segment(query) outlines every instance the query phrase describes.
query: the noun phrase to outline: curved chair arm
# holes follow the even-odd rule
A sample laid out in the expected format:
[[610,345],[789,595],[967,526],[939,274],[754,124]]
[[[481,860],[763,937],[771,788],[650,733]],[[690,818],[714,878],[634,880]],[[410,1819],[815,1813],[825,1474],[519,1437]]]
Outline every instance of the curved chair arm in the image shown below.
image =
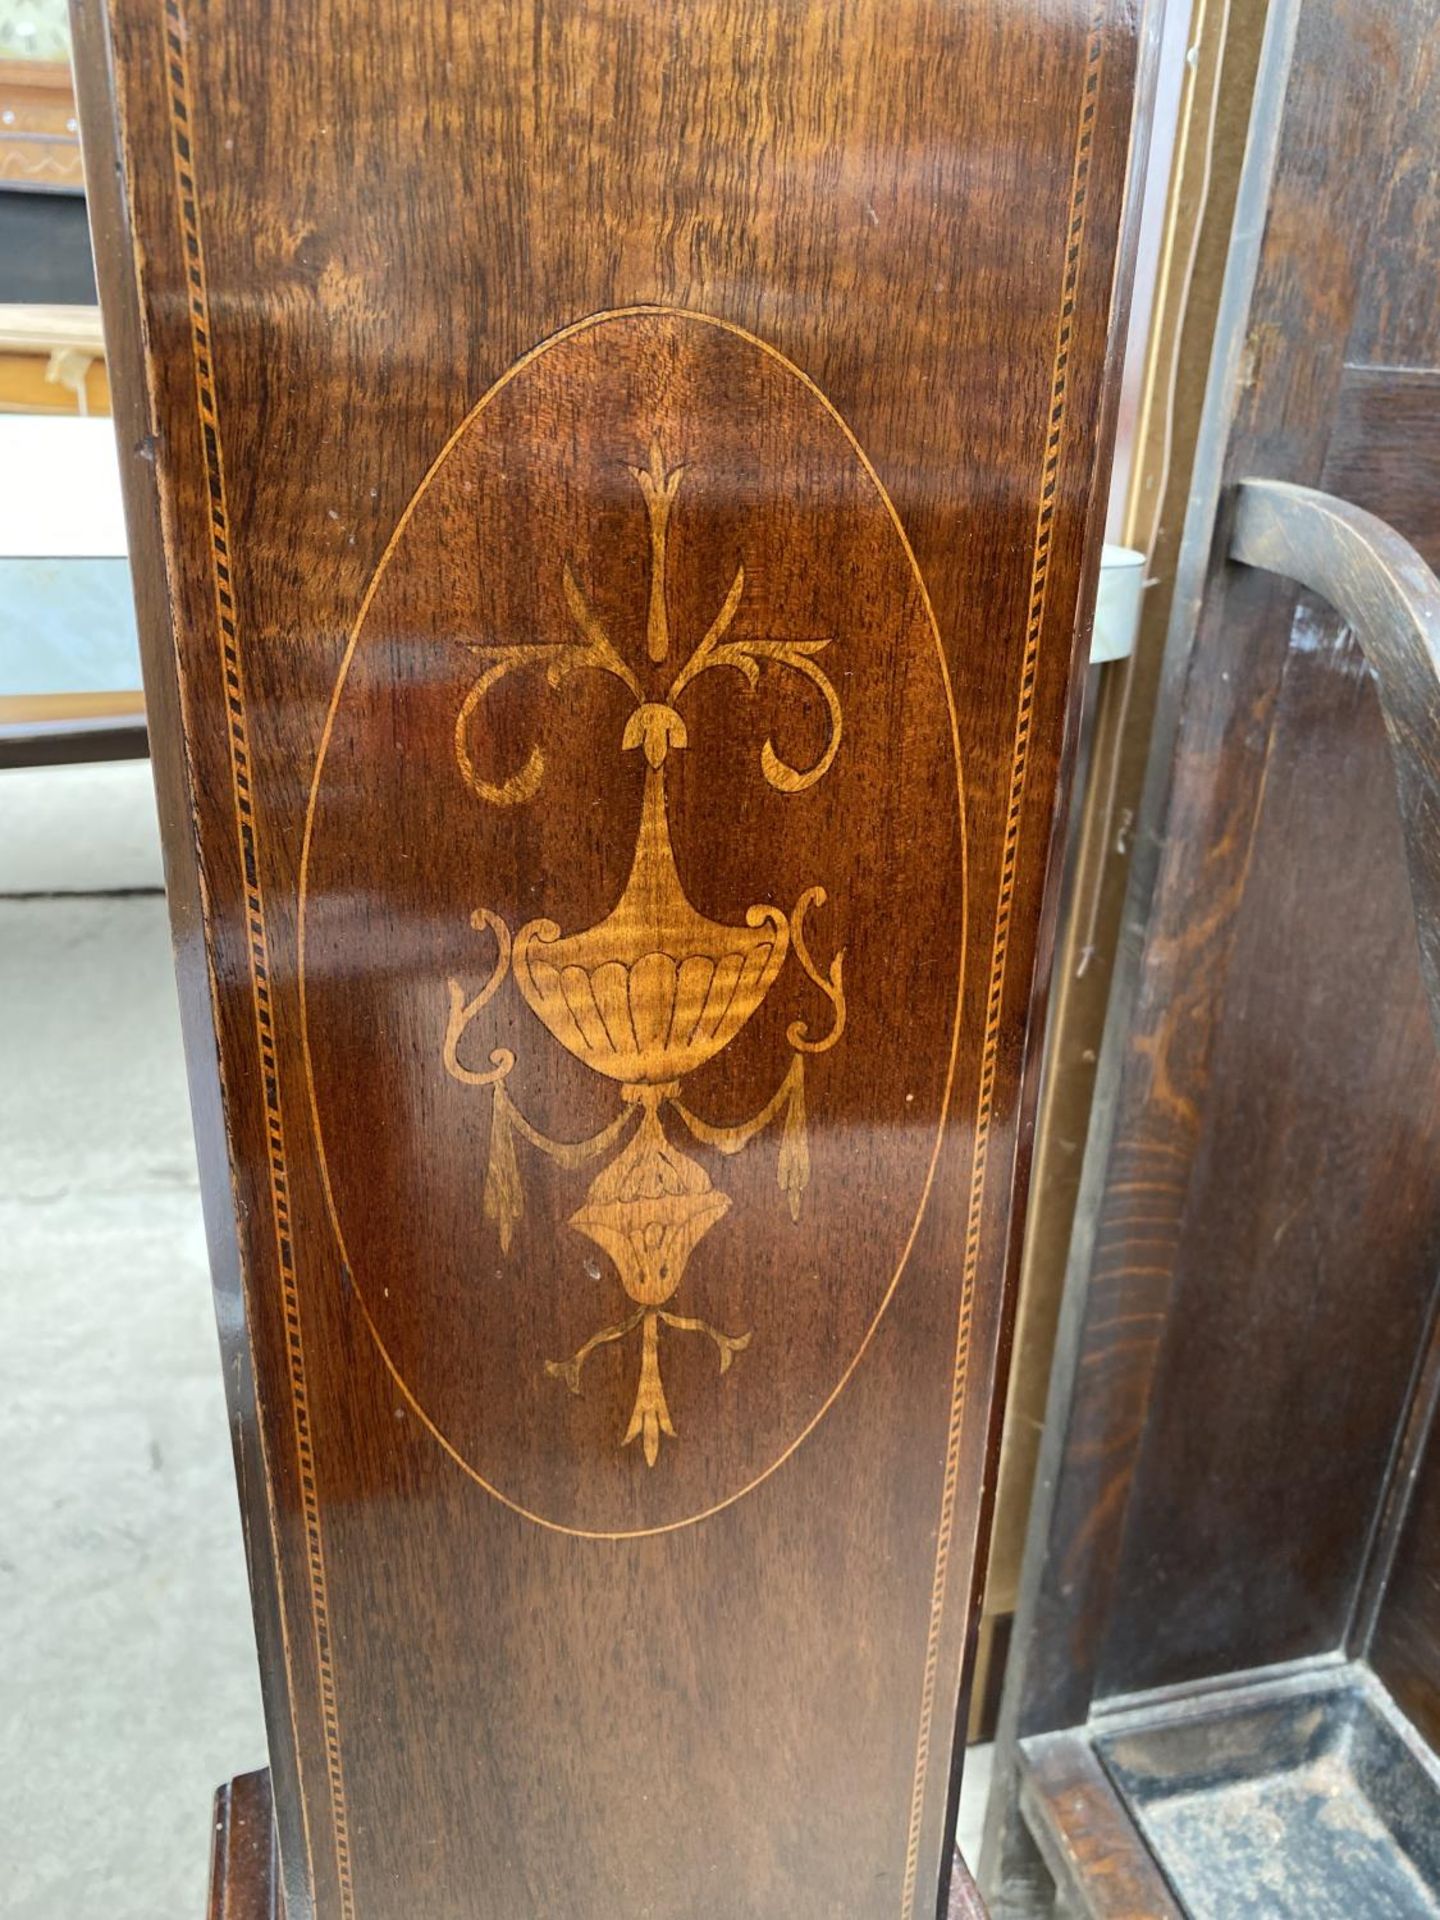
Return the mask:
[[1331,495],[1279,481],[1248,479],[1240,482],[1230,558],[1290,578],[1329,601],[1353,629],[1376,680],[1398,782],[1405,851],[1432,1023],[1440,1040],[1440,581],[1408,542],[1383,520]]

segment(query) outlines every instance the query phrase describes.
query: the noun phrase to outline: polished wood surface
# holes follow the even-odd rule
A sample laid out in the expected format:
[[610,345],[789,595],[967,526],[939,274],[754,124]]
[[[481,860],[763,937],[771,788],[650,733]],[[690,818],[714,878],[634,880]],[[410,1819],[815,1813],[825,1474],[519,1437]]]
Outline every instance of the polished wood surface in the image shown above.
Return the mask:
[[[759,1488],[841,1400],[895,1291],[933,1181],[957,1032],[965,886],[964,799],[946,667],[923,584],[883,488],[839,418],[795,369],[740,329],[675,311],[625,311],[561,334],[480,405],[416,499],[371,588],[337,682],[311,790],[300,878],[304,1047],[328,1209],[364,1317],[406,1407],[467,1475],[516,1513],[574,1535],[644,1535],[716,1512]],[[384,1137],[397,1107],[422,1121],[391,1153],[384,1183],[354,1141]],[[353,1063],[383,1031],[412,1036],[390,1072],[357,1080]],[[869,1165],[854,1159],[854,1124],[870,1129]],[[836,817],[866,828],[837,846]]]
[[118,0],[102,18],[81,7],[81,95],[142,611],[151,720],[265,1677],[279,1841],[290,1913],[363,1920],[414,1915],[913,1918],[946,1900],[953,1765],[1030,1092],[1020,1076],[1054,904],[1045,893],[1095,561],[1113,392],[1109,365],[1137,30],[1129,7],[693,4],[287,9],[283,56],[252,6]]

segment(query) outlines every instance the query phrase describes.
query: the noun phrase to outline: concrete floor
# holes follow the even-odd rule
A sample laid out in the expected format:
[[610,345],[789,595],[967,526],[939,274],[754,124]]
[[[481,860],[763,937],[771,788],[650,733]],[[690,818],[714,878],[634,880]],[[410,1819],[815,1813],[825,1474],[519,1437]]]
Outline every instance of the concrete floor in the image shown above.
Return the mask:
[[[241,1542],[187,1108],[164,904],[158,892],[120,896],[91,889],[155,886],[159,871],[146,767],[0,774],[0,1629],[0,1913],[8,1920],[200,1920],[204,1910],[212,1789],[226,1776],[264,1763],[264,1742]],[[990,1754],[977,1748],[968,1759],[960,1822],[962,1849],[975,1861]]]
[[[6,1652],[0,1667],[0,1913],[16,1920],[197,1920],[204,1912],[212,1788],[232,1772],[263,1763],[264,1745],[241,1542],[183,1076],[164,904],[156,895],[0,899],[0,1612]],[[154,860],[133,778],[97,768],[98,780],[65,774],[0,776],[0,887],[93,884],[100,864],[129,885],[153,878]],[[83,840],[68,848],[68,833],[88,814]]]

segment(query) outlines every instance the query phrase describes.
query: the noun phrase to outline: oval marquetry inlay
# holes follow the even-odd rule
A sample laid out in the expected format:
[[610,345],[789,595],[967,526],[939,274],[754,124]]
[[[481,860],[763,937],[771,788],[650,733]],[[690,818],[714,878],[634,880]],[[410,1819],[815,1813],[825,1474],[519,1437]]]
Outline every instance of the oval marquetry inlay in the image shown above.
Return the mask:
[[[840,416],[796,367],[741,330],[700,315],[645,309],[601,315],[570,328],[522,360],[467,417],[417,492],[374,577],[341,671],[312,790],[303,875],[303,995],[314,1115],[334,1228],[366,1321],[393,1375],[397,1399],[489,1493],[544,1524],[597,1535],[667,1528],[709,1514],[767,1477],[842,1394],[899,1283],[931,1180],[954,1052],[963,928],[963,809],[952,700],[923,583],[885,490]],[[956,983],[948,1004],[927,985],[937,974]]]

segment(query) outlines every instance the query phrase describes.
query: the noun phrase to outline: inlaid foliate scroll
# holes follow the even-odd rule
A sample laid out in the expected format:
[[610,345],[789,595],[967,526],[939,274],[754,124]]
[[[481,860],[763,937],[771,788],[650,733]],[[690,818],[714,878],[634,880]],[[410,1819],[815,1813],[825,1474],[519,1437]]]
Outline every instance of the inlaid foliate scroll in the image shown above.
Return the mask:
[[[564,332],[511,370],[462,425],[412,502],[366,594],[316,757],[301,875],[300,987],[315,1136],[333,1228],[363,1316],[407,1406],[477,1484],[526,1517],[573,1533],[642,1534],[709,1516],[760,1486],[837,1402],[898,1283],[934,1171],[959,1022],[959,945],[964,933],[963,790],[948,673],[922,580],[885,488],[836,412],[790,362],[733,324],[664,308],[604,314]],[[405,1030],[414,1040],[385,1074],[357,1083],[353,1065],[376,1034]],[[388,1156],[384,1185],[353,1139],[389,1137],[396,1108],[425,1117]],[[369,892],[385,904],[357,971],[354,901]],[[939,967],[950,990],[919,1004],[896,985]],[[359,795],[388,822],[383,839],[356,830]],[[875,1137],[857,1166],[852,1126],[860,1114]],[[934,951],[937,905],[949,942]]]
[[1098,449],[1133,56],[1127,19],[1106,10],[745,4],[293,8],[268,32],[250,0],[113,0],[108,21],[81,20],[91,166],[116,140],[136,248],[120,247],[113,185],[96,194],[196,1087],[270,1714],[275,1815],[291,1916],[914,1920],[937,1909],[1022,1113],[1021,1041],[1029,1023]]

